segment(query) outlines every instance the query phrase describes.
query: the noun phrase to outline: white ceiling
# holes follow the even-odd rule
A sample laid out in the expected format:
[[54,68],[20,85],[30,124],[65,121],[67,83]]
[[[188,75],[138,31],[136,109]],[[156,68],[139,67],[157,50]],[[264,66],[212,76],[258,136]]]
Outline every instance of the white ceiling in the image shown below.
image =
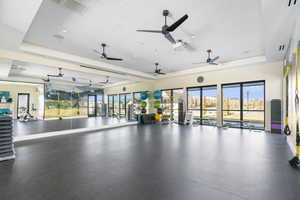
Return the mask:
[[[224,1],[216,0],[186,0],[182,1],[166,0],[155,1],[143,0],[80,0],[85,7],[82,12],[75,11],[54,2],[60,0],[44,0],[26,36],[24,41],[37,44],[60,51],[94,59],[99,59],[98,55],[94,53],[93,49],[99,48],[99,43],[104,42],[108,44],[107,52],[109,56],[124,58],[124,62],[113,62],[113,64],[145,72],[153,72],[154,62],[160,62],[164,71],[171,72],[197,67],[191,63],[205,61],[207,49],[212,48],[215,54],[221,57],[220,61],[223,62],[261,55],[265,54],[264,29],[264,22],[262,15],[261,0],[228,0]],[[176,20],[185,14],[189,14],[189,19],[174,32],[173,36],[190,44],[195,50],[186,50],[174,51],[169,42],[161,34],[138,33],[135,29],[160,29],[164,22],[161,11],[167,8],[171,11],[171,16],[168,20],[168,24],[172,24]],[[62,35],[65,39],[58,39],[52,36],[56,34]]]
[[[56,69],[52,67],[49,67],[35,64],[22,62],[18,61],[13,61],[9,76],[12,77],[26,77],[41,78],[45,79],[46,78],[48,74],[57,75],[58,73],[58,68]],[[59,81],[63,81],[72,82],[72,77],[76,78],[76,83],[81,84],[88,84],[91,80],[93,85],[94,84],[102,85],[98,83],[106,80],[106,77],[93,74],[85,73],[77,71],[67,70],[63,69],[62,72],[65,76],[61,78],[51,78],[50,76],[50,80]],[[120,79],[109,77],[109,80],[111,84],[121,81],[123,80],[121,79]]]

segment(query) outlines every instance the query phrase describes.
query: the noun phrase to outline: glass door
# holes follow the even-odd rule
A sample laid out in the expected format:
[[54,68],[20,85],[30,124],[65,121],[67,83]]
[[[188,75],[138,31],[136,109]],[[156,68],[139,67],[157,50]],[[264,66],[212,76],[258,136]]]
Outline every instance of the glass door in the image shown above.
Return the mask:
[[182,99],[183,97],[184,92],[183,89],[169,89],[165,90],[162,90],[162,102],[163,114],[166,115],[170,116],[170,119],[173,120],[177,120],[178,116],[178,105],[179,99]]
[[97,104],[96,99],[96,95],[88,95],[88,116],[91,117],[95,117],[97,112],[97,107],[96,109],[97,105],[96,107]]
[[30,99],[30,94],[28,93],[18,93],[17,111],[17,118],[20,118],[20,116],[26,113],[29,113],[30,109],[29,111]]

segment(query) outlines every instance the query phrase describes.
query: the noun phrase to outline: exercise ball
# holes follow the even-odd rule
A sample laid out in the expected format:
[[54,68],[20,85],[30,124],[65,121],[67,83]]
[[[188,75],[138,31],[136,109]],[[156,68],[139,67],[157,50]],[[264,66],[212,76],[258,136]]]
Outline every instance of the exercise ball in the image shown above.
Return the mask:
[[140,95],[140,99],[142,100],[146,100],[148,97],[148,93],[146,92],[142,92]]
[[161,99],[161,91],[160,90],[156,90],[154,91],[153,92],[153,98],[156,99]]
[[143,109],[146,108],[147,104],[145,101],[143,101],[140,103],[140,107]]
[[159,101],[155,101],[153,104],[155,109],[156,107],[157,109],[160,108],[161,104],[161,102]]

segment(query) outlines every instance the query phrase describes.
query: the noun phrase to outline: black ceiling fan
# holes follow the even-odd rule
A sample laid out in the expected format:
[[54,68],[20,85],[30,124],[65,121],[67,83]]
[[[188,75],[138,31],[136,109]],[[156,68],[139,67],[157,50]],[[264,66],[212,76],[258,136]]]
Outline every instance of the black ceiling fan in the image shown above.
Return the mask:
[[104,43],[101,44],[102,48],[102,53],[95,49],[94,48],[94,52],[101,55],[101,58],[108,60],[117,61],[122,61],[124,60],[120,58],[108,57],[106,53],[105,52],[105,47],[106,47],[108,46]]
[[207,50],[208,56],[208,57],[206,61],[207,62],[192,63],[195,64],[208,64],[213,65],[217,65],[219,64],[215,62],[221,57],[217,56],[213,58],[211,58],[212,50],[210,49]]
[[167,16],[169,16],[169,12],[168,10],[164,10],[163,13],[164,18],[165,16],[165,24],[163,25],[161,30],[136,30],[139,32],[159,33],[162,33],[166,39],[170,41],[172,44],[176,44],[176,40],[174,39],[170,33],[171,32],[175,31],[187,18],[188,20],[188,16],[187,14],[182,17],[170,26],[167,25]]
[[156,74],[161,75],[165,75],[167,74],[161,71],[163,70],[158,68],[159,64],[160,63],[155,63],[155,67],[154,74],[158,75]]
[[58,77],[63,77],[64,75],[62,72],[62,68],[58,68],[59,71],[58,74],[55,75],[51,74],[47,74],[47,79],[41,79],[46,82],[50,82],[50,77],[55,77],[60,78]]

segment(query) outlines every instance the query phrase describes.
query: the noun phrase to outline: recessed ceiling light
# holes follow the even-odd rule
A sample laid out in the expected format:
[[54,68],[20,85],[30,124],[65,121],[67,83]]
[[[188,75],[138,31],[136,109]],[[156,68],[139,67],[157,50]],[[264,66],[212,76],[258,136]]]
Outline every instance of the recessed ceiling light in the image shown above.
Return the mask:
[[63,31],[62,29],[62,33],[67,33],[67,30],[64,29]]

